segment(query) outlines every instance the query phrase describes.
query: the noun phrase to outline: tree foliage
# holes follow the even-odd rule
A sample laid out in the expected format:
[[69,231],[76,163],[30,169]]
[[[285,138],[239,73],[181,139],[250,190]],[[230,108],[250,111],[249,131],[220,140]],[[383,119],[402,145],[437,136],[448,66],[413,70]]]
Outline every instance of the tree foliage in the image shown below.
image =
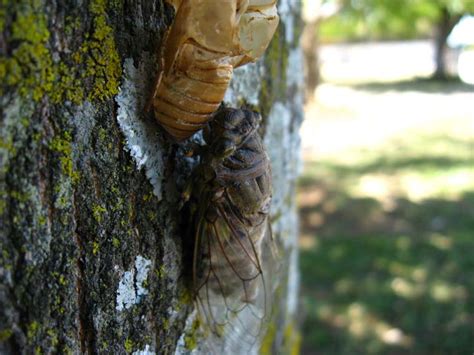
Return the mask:
[[321,33],[323,40],[350,40],[373,39],[406,39],[432,36],[444,13],[448,12],[451,18],[457,18],[467,13],[474,13],[474,0],[468,0],[343,0],[326,0],[326,2],[337,2],[343,3],[339,15],[334,17],[322,24]]

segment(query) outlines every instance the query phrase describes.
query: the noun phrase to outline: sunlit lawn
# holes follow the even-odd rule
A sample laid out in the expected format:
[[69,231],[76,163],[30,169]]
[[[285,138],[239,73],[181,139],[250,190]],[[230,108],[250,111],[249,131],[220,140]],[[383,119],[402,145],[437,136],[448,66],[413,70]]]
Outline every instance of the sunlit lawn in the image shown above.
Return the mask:
[[302,354],[472,354],[474,350],[474,114],[474,93],[465,85],[453,83],[447,85],[420,81],[367,86],[323,86],[318,93],[319,103],[308,106],[303,135],[305,169],[300,184],[302,303],[304,315]]

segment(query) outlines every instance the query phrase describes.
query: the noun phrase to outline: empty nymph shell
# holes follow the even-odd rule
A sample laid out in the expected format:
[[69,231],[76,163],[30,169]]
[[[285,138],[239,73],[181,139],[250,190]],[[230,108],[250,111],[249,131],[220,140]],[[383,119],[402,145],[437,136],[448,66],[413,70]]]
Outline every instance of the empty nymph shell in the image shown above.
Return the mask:
[[176,11],[175,19],[168,32],[162,50],[162,67],[158,77],[152,102],[155,117],[168,133],[177,140],[186,139],[202,128],[220,105],[231,79],[234,68],[256,60],[261,56],[267,47],[277,27],[279,19],[276,7],[276,0],[221,0],[217,1],[203,0],[170,0]]

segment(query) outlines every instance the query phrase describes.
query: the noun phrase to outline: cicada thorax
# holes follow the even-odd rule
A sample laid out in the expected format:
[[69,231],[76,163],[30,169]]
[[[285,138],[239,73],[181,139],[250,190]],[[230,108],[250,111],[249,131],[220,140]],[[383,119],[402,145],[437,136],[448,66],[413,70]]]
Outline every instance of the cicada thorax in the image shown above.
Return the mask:
[[216,111],[222,101],[232,76],[233,66],[219,59],[223,55],[219,53],[213,53],[197,46],[193,43],[183,44],[172,71],[163,74],[153,102],[155,117],[168,133],[178,140],[186,139],[202,128],[209,119],[210,115]]
[[263,321],[268,314],[267,294],[262,256],[263,250],[270,235],[268,216],[271,199],[271,172],[268,158],[257,130],[260,119],[259,114],[246,110],[225,109],[216,113],[213,120],[205,127],[204,138],[208,144],[207,151],[202,157],[196,182],[203,185],[193,197],[200,203],[199,217],[196,222],[195,279],[195,290],[202,310],[210,326],[225,325],[234,317],[238,317],[244,309],[249,310],[253,323],[248,319],[240,321],[249,329],[247,336],[255,341],[262,328]]

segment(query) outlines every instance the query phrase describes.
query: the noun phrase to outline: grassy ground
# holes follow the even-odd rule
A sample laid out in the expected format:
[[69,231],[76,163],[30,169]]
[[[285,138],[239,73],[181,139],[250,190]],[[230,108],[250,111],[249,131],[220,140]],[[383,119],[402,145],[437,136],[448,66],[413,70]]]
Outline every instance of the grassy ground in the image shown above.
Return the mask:
[[456,82],[446,84],[420,80],[398,83],[347,85],[323,85],[317,92],[317,102],[307,106],[307,120],[302,129],[305,169],[300,182],[299,195],[302,234],[301,241],[302,303],[304,314],[302,354],[472,354],[474,350],[474,114],[471,88]]

